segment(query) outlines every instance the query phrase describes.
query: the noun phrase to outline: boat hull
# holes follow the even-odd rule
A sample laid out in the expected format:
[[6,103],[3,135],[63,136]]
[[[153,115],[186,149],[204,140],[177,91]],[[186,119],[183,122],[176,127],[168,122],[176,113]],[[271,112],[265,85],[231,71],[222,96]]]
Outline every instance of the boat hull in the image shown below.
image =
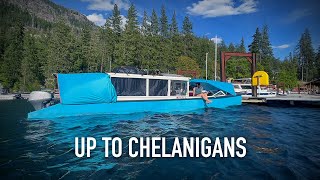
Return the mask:
[[71,105],[57,104],[44,109],[28,113],[28,120],[48,120],[61,118],[66,117],[74,117],[88,115],[90,115],[121,114],[119,115],[146,112],[157,112],[161,113],[176,112],[185,112],[194,110],[198,109],[209,108],[223,108],[231,106],[241,105],[242,96],[223,96],[221,97],[213,97],[209,98],[212,102],[208,104],[205,103],[203,99],[199,98],[172,99],[158,100],[151,100],[119,101],[115,103],[88,104],[76,105]]

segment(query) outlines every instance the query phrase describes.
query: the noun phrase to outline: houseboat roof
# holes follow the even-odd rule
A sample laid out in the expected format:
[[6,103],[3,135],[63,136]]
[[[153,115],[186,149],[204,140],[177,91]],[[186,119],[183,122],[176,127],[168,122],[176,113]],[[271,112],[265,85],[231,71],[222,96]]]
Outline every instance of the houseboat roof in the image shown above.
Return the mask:
[[165,76],[153,75],[148,75],[134,74],[118,73],[106,73],[108,74],[112,77],[125,78],[132,78],[149,79],[153,79],[170,80],[175,80],[188,81],[192,78],[189,77],[179,76],[167,74],[163,75]]

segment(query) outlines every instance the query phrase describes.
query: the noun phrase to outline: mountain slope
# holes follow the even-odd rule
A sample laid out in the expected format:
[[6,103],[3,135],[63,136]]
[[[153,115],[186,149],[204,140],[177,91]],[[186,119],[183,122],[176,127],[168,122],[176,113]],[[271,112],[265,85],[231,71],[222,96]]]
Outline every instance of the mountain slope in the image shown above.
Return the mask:
[[80,28],[84,27],[85,26],[96,26],[92,22],[87,19],[86,16],[76,11],[68,9],[62,6],[58,5],[54,3],[49,0],[6,0],[5,3],[8,3],[16,6],[23,10],[27,11],[30,15],[49,22],[56,22],[60,20],[63,20],[68,24],[75,27]]

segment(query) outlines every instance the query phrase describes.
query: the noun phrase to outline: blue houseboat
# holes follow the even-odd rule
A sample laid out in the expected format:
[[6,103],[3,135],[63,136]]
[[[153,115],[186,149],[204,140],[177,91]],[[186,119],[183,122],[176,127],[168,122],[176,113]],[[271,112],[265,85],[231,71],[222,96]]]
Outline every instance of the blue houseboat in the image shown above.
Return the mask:
[[[233,85],[229,83],[220,82],[209,80],[197,79],[176,75],[165,75],[161,76],[119,73],[82,73],[78,74],[57,74],[57,79],[60,96],[60,103],[50,106],[45,105],[51,97],[46,95],[43,92],[33,93],[29,100],[38,110],[28,113],[28,119],[53,119],[65,117],[72,117],[88,115],[122,114],[126,114],[146,112],[157,112],[161,113],[189,111],[205,108],[224,108],[230,106],[241,105],[241,96],[235,94]],[[193,96],[192,90],[196,83],[200,83],[203,88],[208,92],[208,97],[211,103],[206,103],[200,96]],[[37,97],[39,93],[41,97]],[[41,105],[42,109],[39,108]]]

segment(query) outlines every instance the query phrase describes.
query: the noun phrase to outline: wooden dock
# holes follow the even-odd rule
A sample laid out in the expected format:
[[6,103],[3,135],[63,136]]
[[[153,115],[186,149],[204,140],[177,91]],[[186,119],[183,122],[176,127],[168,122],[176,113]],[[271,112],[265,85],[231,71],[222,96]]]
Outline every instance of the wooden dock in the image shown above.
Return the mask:
[[268,98],[255,98],[255,97],[244,99],[243,98],[242,103],[247,104],[256,104],[272,106],[305,106],[320,107],[320,95],[316,95],[298,94],[289,94],[291,95],[283,96],[279,96]]

